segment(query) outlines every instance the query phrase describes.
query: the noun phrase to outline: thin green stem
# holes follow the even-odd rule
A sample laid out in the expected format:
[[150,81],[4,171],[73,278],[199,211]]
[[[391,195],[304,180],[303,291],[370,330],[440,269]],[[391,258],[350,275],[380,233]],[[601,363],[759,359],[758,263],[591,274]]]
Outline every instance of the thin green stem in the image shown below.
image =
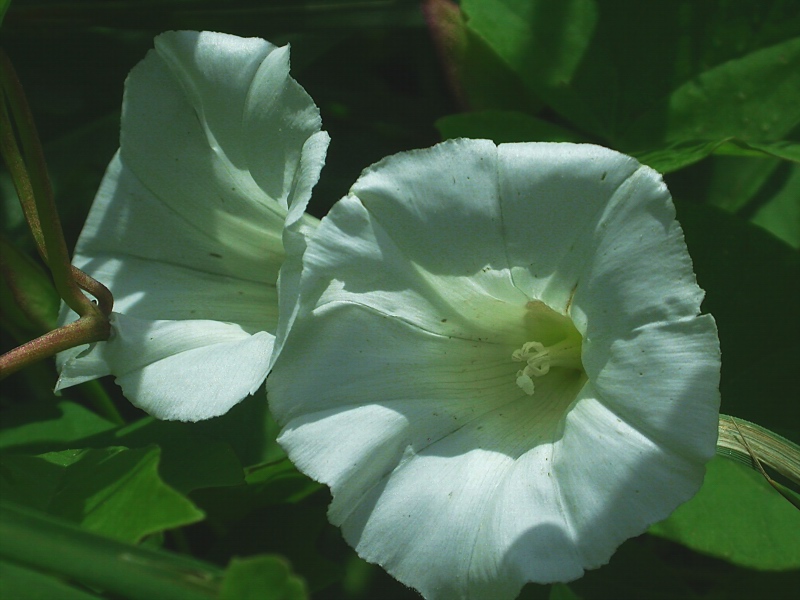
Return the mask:
[[[4,105],[0,115],[2,119],[2,144],[4,158],[15,176],[15,186],[23,192],[20,196],[26,216],[42,253],[42,239],[44,249],[43,256],[51,271],[57,291],[69,307],[82,317],[97,311],[105,315],[110,313],[111,299],[107,289],[84,274],[76,273],[76,269],[72,266],[56,208],[42,148],[31,112],[25,98],[24,92],[11,63],[6,54],[0,49],[0,81],[3,93],[2,101]],[[16,143],[10,143],[9,139],[13,140],[13,132],[8,112],[5,107],[6,99],[22,146],[22,157]],[[102,308],[98,309],[81,291],[81,286],[96,297]],[[35,206],[35,213],[31,205],[31,195]]]
[[33,190],[26,166],[18,147],[7,109],[5,94],[0,95],[0,151],[10,174],[22,207],[23,213],[34,238],[38,251],[43,260],[47,264],[47,252],[37,213]]
[[88,585],[131,600],[149,600],[155,598],[168,598],[178,600],[208,600],[218,598],[224,572],[219,567],[169,552],[152,550],[131,545],[91,533],[74,525],[11,503],[0,501],[0,558],[11,560],[24,567]]

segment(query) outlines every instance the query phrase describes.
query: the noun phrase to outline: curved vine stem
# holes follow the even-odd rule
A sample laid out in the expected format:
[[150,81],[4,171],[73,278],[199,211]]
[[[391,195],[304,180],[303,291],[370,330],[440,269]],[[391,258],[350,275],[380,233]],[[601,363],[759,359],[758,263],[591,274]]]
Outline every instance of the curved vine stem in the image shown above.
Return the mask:
[[[41,257],[50,270],[57,291],[66,304],[81,317],[78,321],[50,332],[7,353],[0,358],[0,379],[36,361],[71,347],[108,339],[112,330],[108,319],[113,307],[113,297],[107,288],[72,265],[57,212],[43,151],[24,92],[11,63],[5,52],[0,49],[0,151],[12,177],[26,219]],[[82,290],[96,298],[96,303],[88,298]]]

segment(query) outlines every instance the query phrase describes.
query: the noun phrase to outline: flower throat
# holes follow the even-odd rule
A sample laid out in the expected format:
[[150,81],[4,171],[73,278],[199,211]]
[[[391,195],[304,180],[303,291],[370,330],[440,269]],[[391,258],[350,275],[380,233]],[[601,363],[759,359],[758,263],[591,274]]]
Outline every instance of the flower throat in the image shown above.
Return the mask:
[[582,338],[569,317],[560,314],[553,310],[543,302],[537,300],[527,303],[526,329],[529,333],[527,337],[537,341],[529,341],[513,352],[511,357],[513,361],[527,363],[516,374],[516,384],[528,395],[533,396],[535,389],[534,378],[542,377],[548,374],[553,367],[582,371],[581,352]]

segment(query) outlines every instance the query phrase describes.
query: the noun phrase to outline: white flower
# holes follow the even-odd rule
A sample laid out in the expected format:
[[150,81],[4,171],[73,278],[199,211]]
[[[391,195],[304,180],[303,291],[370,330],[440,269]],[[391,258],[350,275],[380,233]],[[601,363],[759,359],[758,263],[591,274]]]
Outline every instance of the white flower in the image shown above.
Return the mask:
[[333,489],[329,517],[361,555],[429,598],[513,598],[525,582],[569,581],[606,562],[619,544],[670,513],[700,489],[706,463],[714,454],[718,420],[720,355],[714,318],[698,314],[702,297],[668,192],[658,173],[617,152],[590,145],[532,143],[499,145],[483,140],[455,140],[430,149],[394,155],[368,169],[319,226],[305,253],[298,316],[267,383],[269,403],[283,430],[279,440],[300,469]]
[[[261,40],[208,32],[169,32],[156,37],[155,48],[129,75],[124,95],[120,149],[108,168],[76,248],[74,264],[110,288],[115,298],[111,340],[60,354],[61,373],[57,390],[107,374],[113,374],[129,400],[159,418],[195,421],[222,414],[261,385],[269,369],[279,323],[277,280],[287,254],[298,272],[283,272],[280,294],[287,307],[281,328],[288,324],[306,234],[316,226],[316,219],[302,215],[322,166],[329,139],[320,129],[319,111],[302,87],[289,76],[289,50]],[[64,309],[61,322],[76,318]]]

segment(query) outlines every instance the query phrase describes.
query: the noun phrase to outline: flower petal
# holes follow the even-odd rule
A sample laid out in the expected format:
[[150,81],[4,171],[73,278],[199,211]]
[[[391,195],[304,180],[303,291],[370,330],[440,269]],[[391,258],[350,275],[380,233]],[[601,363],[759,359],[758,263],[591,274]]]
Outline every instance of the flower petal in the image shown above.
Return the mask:
[[280,308],[275,346],[271,359],[270,368],[279,354],[286,336],[293,324],[299,307],[300,280],[303,267],[303,259],[309,240],[319,225],[319,221],[304,212],[310,198],[312,189],[318,179],[330,140],[326,132],[318,132],[310,137],[305,143],[298,176],[298,184],[290,201],[290,206],[283,234],[283,242],[286,254],[286,258],[281,268],[277,284]]
[[305,141],[320,129],[319,113],[312,100],[289,75],[288,48],[278,48],[263,40],[206,32],[170,32],[156,38],[156,47],[130,74],[126,87],[121,144],[123,161],[139,176],[143,183],[189,221],[213,221],[214,214],[222,212],[244,224],[272,219],[277,226],[282,227]]
[[[513,479],[534,460],[546,466],[552,442],[560,435],[564,398],[574,397],[583,382],[573,379],[543,381],[537,390],[536,405],[515,383],[516,366],[510,360],[511,348],[436,335],[358,304],[329,303],[296,322],[267,385],[275,419],[286,424],[279,440],[299,469],[331,486],[334,498],[328,515],[363,558],[384,566],[392,575],[432,598],[472,595],[485,598],[512,597],[531,575],[530,568],[506,579],[506,557],[526,531],[518,524],[544,532],[541,544],[567,535],[549,470],[539,467],[539,479],[525,471],[525,488],[545,502],[523,520],[504,521],[496,516],[519,498]],[[582,570],[576,557],[569,564],[547,559],[544,550],[533,573],[539,577],[577,576]],[[482,531],[492,521],[501,521],[500,529],[486,545]],[[559,383],[574,388],[573,392],[551,387]],[[342,343],[344,338],[357,339],[357,344]],[[422,568],[436,563],[437,569]]]
[[248,395],[256,391],[266,377],[274,337],[265,331],[250,335],[237,326],[213,321],[150,321],[113,313],[112,318],[113,336],[109,341],[93,344],[79,354],[74,350],[63,366],[57,389],[62,389],[103,375],[114,374],[125,395],[132,403],[158,418],[170,420],[197,421],[223,414]]
[[[284,237],[291,242],[291,252],[301,252],[318,221],[303,214],[323,164],[329,139],[320,129],[319,111],[305,91],[290,77],[288,47],[278,48],[265,41],[208,32],[168,32],[156,38],[155,47],[132,71],[126,83],[121,132],[121,149],[109,166],[76,248],[74,264],[112,289],[118,313],[112,323],[127,328],[108,343],[65,353],[58,359],[64,370],[57,389],[109,373],[116,375],[130,401],[160,417],[193,420],[218,415],[258,387],[269,367],[278,323],[278,278],[285,258]],[[296,286],[288,285],[282,294],[293,315]],[[286,280],[299,279],[299,258],[293,258]],[[63,309],[62,323],[76,316]],[[244,367],[233,368],[238,356]],[[231,360],[216,358],[223,351]],[[147,365],[135,357],[147,357]]]
[[[705,472],[703,459],[675,451],[671,445],[665,446],[654,441],[620,418],[600,400],[593,398],[594,389],[588,384],[567,417],[562,442],[555,448],[553,472],[558,481],[563,509],[571,525],[573,539],[580,541],[575,547],[579,554],[576,566],[588,569],[606,564],[612,551],[627,539],[643,532],[650,525],[665,518],[680,504],[691,498],[701,486]],[[688,434],[682,431],[672,433],[677,438],[682,438]],[[702,434],[705,441],[709,437],[707,428]]]
[[658,445],[700,463],[710,460],[716,449],[719,402],[720,357],[717,331],[713,316],[702,316],[663,323],[656,323],[638,328],[625,337],[621,337],[608,344],[593,343],[584,347],[583,363],[599,399],[614,415]]
[[[449,398],[458,404],[459,410],[469,410],[472,404],[486,411],[524,395],[514,382],[517,366],[509,359],[514,348],[438,335],[420,329],[399,319],[390,319],[378,312],[354,303],[331,303],[296,322],[281,354],[280,367],[270,378],[270,388],[278,396],[292,400],[273,403],[272,409],[277,420],[287,422],[304,415],[356,405],[368,401],[392,402],[425,398],[442,402]],[[448,431],[453,418],[445,409],[439,416],[446,423],[444,431]],[[342,344],[343,336],[356,336],[358,344]],[[419,361],[424,355],[427,369],[419,370]],[[365,380],[374,380],[379,387],[364,386]],[[497,393],[498,383],[504,387],[505,393]],[[465,370],[461,362],[473,366]]]
[[[424,330],[454,337],[493,341],[508,336],[519,336],[519,346],[525,341],[520,325],[524,317],[527,298],[514,287],[508,271],[478,267],[474,258],[471,265],[464,265],[464,274],[446,277],[427,270],[431,258],[421,264],[408,259],[409,247],[418,251],[425,245],[412,236],[401,237],[394,226],[384,227],[375,216],[373,202],[365,206],[358,197],[350,196],[338,201],[336,208],[323,221],[309,246],[304,259],[304,301],[310,306],[342,301],[366,304],[375,310],[409,322]],[[336,272],[338,280],[347,282],[346,287],[330,281],[327,272]],[[485,266],[484,257],[482,252],[478,263]],[[391,217],[387,214],[384,219],[391,225]],[[450,247],[450,240],[444,240],[446,247]],[[398,221],[408,216],[400,214]],[[428,248],[429,255],[436,250]]]
[[83,230],[73,261],[75,265],[105,284],[114,294],[116,311],[141,318],[154,319],[211,319],[239,324],[250,331],[275,330],[277,323],[277,292],[274,286],[283,257],[279,230],[242,230],[238,237],[227,238],[215,235],[213,223],[198,229],[170,210],[146,188],[117,155],[110,164]]
[[[360,554],[430,598],[512,598],[526,581],[568,581],[607,561],[619,544],[670,512],[699,488],[705,463],[713,451],[718,407],[719,351],[713,319],[698,316],[701,297],[669,196],[659,175],[630,158],[600,147],[559,144],[494,145],[484,141],[454,140],[427,150],[393,156],[370,168],[321,223],[304,256],[297,318],[267,383],[270,406],[284,429],[279,440],[299,469],[332,487],[330,517]],[[532,374],[523,390],[517,384],[519,363],[525,359]]]
[[697,285],[681,228],[675,217],[675,210],[667,189],[658,173],[644,165],[620,186],[604,210],[594,229],[589,247],[589,259],[575,291],[570,313],[588,341],[603,337],[615,338],[618,334],[649,323],[692,317],[699,314],[704,293]]
[[569,297],[592,254],[591,240],[598,221],[610,199],[641,165],[632,158],[602,147],[587,144],[542,143],[538,144],[501,144],[498,148],[498,181],[503,223],[503,236],[515,284],[530,296],[544,301],[552,308],[565,314]]

